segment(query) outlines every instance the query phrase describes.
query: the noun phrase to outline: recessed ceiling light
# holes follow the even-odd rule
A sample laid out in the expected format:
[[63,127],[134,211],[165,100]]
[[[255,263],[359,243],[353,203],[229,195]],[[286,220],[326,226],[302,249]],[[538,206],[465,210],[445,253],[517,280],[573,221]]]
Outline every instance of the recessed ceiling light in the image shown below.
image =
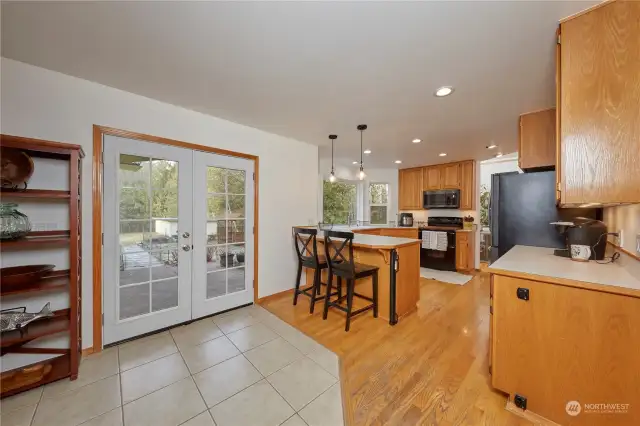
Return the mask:
[[356,165],[359,163],[357,161],[353,161],[352,164]]
[[444,86],[437,89],[434,94],[437,97],[442,97],[450,95],[454,90],[453,87],[449,86]]
[[497,145],[493,144],[486,146],[487,149],[493,149],[497,147]]
[[414,143],[420,143],[422,140],[418,138],[416,138],[411,141]]
[[403,162],[401,160],[397,160],[396,159],[395,164],[400,164]]
[[371,154],[372,151],[368,149],[363,151],[365,155],[366,154]]
[[504,155],[500,152],[499,152],[494,156],[497,158],[499,158],[503,156]]
[[446,156],[448,154],[444,153],[440,153],[439,156],[442,157]]

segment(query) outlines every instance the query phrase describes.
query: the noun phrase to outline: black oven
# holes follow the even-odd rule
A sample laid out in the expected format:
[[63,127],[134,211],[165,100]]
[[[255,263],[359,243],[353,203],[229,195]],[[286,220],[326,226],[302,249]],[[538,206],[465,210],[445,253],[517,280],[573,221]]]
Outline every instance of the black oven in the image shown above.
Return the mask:
[[[423,248],[420,249],[420,267],[448,271],[456,271],[456,231],[452,230],[447,231],[442,231],[447,233],[447,251],[432,250]],[[419,238],[423,238],[421,234]]]
[[423,207],[426,209],[459,209],[460,205],[460,191],[456,188],[451,190],[424,191],[423,196]]

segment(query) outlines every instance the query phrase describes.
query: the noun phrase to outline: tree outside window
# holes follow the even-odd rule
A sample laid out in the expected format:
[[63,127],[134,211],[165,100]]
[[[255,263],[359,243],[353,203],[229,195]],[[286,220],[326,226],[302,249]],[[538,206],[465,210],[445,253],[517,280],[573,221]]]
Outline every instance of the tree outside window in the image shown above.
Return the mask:
[[323,181],[323,222],[335,224],[348,224],[350,220],[355,220],[356,216],[357,194],[357,188],[356,184],[338,181],[332,183],[328,181]]
[[370,183],[369,188],[370,214],[370,224],[388,224],[388,211],[389,189],[389,185],[385,183]]

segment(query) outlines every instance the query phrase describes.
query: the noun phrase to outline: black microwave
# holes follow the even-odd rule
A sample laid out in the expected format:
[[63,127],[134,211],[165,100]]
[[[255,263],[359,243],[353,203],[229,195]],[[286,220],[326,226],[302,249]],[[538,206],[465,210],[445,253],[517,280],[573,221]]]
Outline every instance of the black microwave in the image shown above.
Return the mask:
[[460,209],[460,190],[453,189],[451,190],[423,191],[423,207],[426,209]]

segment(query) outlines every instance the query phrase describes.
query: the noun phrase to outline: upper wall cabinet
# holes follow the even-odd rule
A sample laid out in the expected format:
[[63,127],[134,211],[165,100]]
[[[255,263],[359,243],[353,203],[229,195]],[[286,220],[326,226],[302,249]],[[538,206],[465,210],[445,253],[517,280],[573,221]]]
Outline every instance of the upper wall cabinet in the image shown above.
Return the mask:
[[450,163],[442,166],[441,177],[441,189],[460,189],[461,185],[461,163]]
[[435,166],[429,166],[423,168],[423,188],[425,191],[430,190],[437,190],[441,188],[441,168],[440,164]]
[[557,82],[558,128],[557,172],[559,201],[562,206],[582,205],[591,203],[610,204],[640,202],[640,1],[614,1],[597,6],[590,10],[561,22],[559,30],[560,35],[557,54],[558,70]]
[[476,193],[476,174],[475,161],[466,161],[461,163],[460,164],[461,171],[460,204],[460,210],[472,210],[474,209]]
[[476,186],[476,176],[475,160],[474,160],[408,169],[399,170],[399,210],[410,210],[423,209],[423,191],[446,189],[460,189],[460,210],[473,210],[475,206]]
[[519,167],[524,170],[537,170],[550,169],[554,167],[556,163],[556,108],[520,115],[519,159]]
[[412,169],[407,169],[399,170],[399,194],[398,205],[400,210],[417,210],[423,208],[423,168],[414,168]]

